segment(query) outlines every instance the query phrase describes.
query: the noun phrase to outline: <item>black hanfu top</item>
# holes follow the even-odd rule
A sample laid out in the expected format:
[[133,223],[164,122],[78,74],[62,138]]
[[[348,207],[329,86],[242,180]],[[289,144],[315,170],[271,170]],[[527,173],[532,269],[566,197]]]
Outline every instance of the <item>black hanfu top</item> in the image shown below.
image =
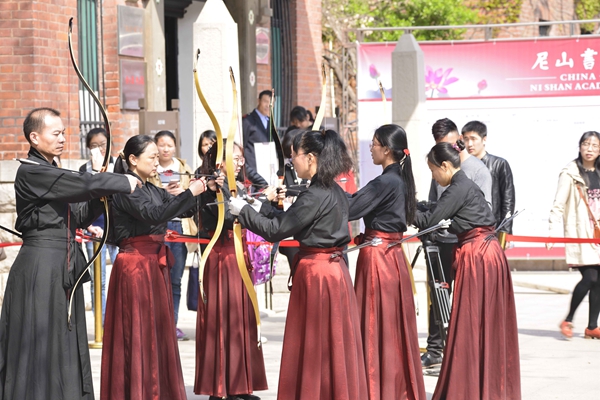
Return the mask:
[[238,218],[244,227],[272,242],[276,242],[292,236],[303,246],[321,248],[343,247],[349,243],[350,239],[348,224],[348,200],[344,191],[336,184],[329,188],[323,186],[316,174],[312,179],[309,188],[299,194],[296,200],[286,212],[278,212],[274,210],[266,216],[262,215],[265,208],[271,206],[264,202],[260,215],[252,207],[243,207]]
[[357,220],[364,217],[365,228],[388,232],[404,232],[407,230],[405,210],[405,203],[406,189],[404,181],[400,176],[400,164],[394,163],[384,169],[383,173],[379,176],[371,181],[352,196],[349,200],[349,220]]
[[[20,165],[15,180],[16,207],[18,216],[15,227],[17,231],[24,233],[35,230],[40,231],[48,229],[63,229],[70,226],[73,231],[79,227],[86,227],[102,214],[103,206],[98,198],[120,192],[125,193],[130,193],[130,185],[127,179],[117,174],[105,173],[93,175],[89,173],[73,171],[57,168],[55,163],[50,163],[36,149],[31,148],[28,154],[28,160],[38,163],[38,165],[24,163]],[[70,215],[67,214],[66,203],[72,203],[70,209]]]
[[[165,189],[157,187],[147,181],[141,187],[137,187],[132,194],[114,196],[112,206],[113,225],[112,236],[112,241],[117,244],[122,240],[128,238],[147,235],[160,235],[165,234],[167,227],[167,222],[176,217],[191,217],[199,201],[189,189],[176,196],[169,194]],[[134,172],[128,170],[128,174],[135,176],[141,180]]]
[[437,224],[444,219],[452,219],[453,221],[449,229],[450,233],[459,234],[465,232],[477,227],[488,226],[495,226],[495,218],[479,186],[467,177],[463,171],[459,169],[451,179],[451,183],[443,193],[433,208],[426,212],[417,212],[414,225],[421,229],[424,229]]

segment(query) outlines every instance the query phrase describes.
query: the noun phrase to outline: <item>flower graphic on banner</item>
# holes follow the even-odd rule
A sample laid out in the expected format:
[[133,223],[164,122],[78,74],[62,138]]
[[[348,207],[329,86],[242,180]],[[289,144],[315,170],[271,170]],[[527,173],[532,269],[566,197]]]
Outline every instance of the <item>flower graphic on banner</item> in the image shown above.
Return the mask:
[[371,64],[369,67],[369,71],[370,77],[376,80],[380,77],[380,74],[374,64]]
[[454,68],[449,68],[444,71],[442,67],[434,71],[430,66],[426,66],[426,76],[425,74],[426,91],[430,92],[429,97],[433,97],[436,90],[440,93],[445,94],[449,93],[445,87],[459,80],[458,78],[449,76]]
[[488,87],[487,81],[484,79],[477,83],[478,90],[478,94],[479,94]]

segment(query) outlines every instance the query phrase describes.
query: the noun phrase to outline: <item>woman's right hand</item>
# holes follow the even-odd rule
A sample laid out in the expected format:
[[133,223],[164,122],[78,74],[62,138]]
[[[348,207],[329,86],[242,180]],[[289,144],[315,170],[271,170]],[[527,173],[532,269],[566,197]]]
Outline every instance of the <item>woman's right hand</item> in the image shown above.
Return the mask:
[[195,180],[191,181],[189,188],[189,189],[195,197],[196,196],[197,196],[205,191],[206,191],[206,180],[203,176],[202,178]]
[[137,178],[131,175],[127,174],[125,175],[124,175],[129,181],[131,189],[131,192],[129,193],[133,193],[135,191],[136,187],[140,187],[142,186],[142,182]]

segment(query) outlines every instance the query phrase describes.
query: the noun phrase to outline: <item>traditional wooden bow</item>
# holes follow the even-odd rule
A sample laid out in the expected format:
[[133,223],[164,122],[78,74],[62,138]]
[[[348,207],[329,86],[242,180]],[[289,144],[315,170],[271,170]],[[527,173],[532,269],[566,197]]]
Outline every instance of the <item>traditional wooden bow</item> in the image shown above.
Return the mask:
[[[107,140],[106,151],[100,172],[105,172],[109,165],[111,154],[111,128],[107,113],[102,103],[83,76],[75,59],[72,44],[72,32],[73,18],[70,18],[68,32],[68,43],[71,61],[74,69],[81,83],[90,95],[101,112],[104,122]],[[107,240],[110,225],[109,220],[109,207],[108,198],[104,197],[100,199],[104,205],[103,216],[104,214],[105,228],[101,239],[97,249],[89,260],[84,269],[76,280],[71,293],[74,293],[79,283],[85,274],[103,250]],[[68,310],[68,324],[70,330],[72,324],[70,323],[72,310],[73,295],[71,295]]]
[[[214,234],[201,256],[199,267],[199,288],[204,304],[207,301],[203,285],[203,278],[205,266],[209,255],[220,236],[225,222],[225,210],[223,193],[217,187],[216,198],[217,196],[218,214],[217,223]],[[217,138],[215,144],[216,148],[215,163],[215,167],[217,171],[221,168],[223,157],[223,138],[220,126],[214,114],[204,96],[200,86],[197,69],[197,66],[200,55],[200,49],[198,49],[196,55],[193,72],[194,76],[196,90],[199,98],[213,125]]]
[[327,85],[327,76],[324,63],[322,66],[322,92],[320,106],[313,125],[313,130],[319,130],[324,117],[326,105]]
[[[254,286],[249,274],[244,254],[241,223],[236,218],[233,224],[234,242],[237,264],[245,287],[249,295],[253,307],[257,325],[258,339],[258,346],[261,347],[261,330],[260,315],[257,297]],[[228,186],[232,197],[237,197],[237,183],[233,156],[235,136],[238,126],[238,118],[237,89],[233,69],[230,67],[229,71],[232,88],[233,98],[233,105],[231,121],[227,138],[225,159],[226,165],[226,171]]]

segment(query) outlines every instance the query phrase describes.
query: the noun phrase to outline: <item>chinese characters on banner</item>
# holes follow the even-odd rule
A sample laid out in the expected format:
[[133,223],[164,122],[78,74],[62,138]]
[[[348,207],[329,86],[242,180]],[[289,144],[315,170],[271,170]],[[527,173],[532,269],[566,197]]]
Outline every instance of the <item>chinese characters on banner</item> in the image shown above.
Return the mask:
[[[491,98],[516,97],[563,96],[591,96],[600,95],[600,38],[573,38],[569,39],[529,40],[466,43],[420,43],[425,58],[425,91],[428,99]],[[389,99],[391,96],[391,55],[396,43],[375,43],[359,45],[358,92],[359,100],[379,100],[380,96],[376,81],[381,79]]]

